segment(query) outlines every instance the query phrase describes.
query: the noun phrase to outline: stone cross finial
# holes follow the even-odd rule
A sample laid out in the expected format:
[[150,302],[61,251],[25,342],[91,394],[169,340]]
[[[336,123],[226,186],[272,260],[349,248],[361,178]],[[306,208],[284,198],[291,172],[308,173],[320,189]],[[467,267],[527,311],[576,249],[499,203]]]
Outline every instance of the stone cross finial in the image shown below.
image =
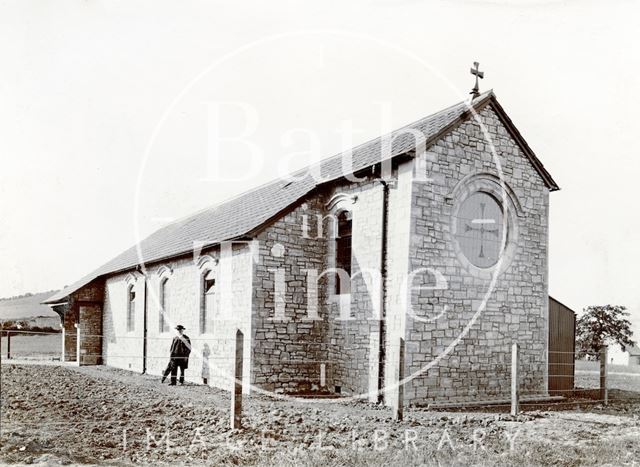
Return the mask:
[[471,91],[472,98],[476,98],[480,95],[479,90],[479,83],[478,78],[483,79],[484,77],[484,72],[479,71],[479,62],[474,62],[473,64],[475,68],[471,68],[470,71],[472,75],[475,75],[475,85]]

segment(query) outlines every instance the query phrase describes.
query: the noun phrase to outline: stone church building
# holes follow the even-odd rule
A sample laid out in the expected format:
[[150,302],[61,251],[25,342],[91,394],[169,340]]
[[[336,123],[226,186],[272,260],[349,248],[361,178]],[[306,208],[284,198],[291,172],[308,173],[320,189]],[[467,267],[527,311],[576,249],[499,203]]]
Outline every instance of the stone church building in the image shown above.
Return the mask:
[[63,319],[65,359],[83,365],[104,365],[157,375],[166,367],[174,325],[184,324],[193,346],[187,380],[230,389],[236,329],[244,334],[244,392],[263,390],[291,393],[315,391],[355,395],[390,403],[398,387],[400,339],[404,339],[404,396],[407,403],[503,398],[509,394],[511,344],[518,341],[521,351],[521,392],[543,394],[547,392],[548,298],[548,228],[549,192],[559,189],[490,90],[469,102],[456,104],[388,135],[357,146],[347,155],[336,155],[292,180],[278,180],[163,228],[82,279],[45,300]]

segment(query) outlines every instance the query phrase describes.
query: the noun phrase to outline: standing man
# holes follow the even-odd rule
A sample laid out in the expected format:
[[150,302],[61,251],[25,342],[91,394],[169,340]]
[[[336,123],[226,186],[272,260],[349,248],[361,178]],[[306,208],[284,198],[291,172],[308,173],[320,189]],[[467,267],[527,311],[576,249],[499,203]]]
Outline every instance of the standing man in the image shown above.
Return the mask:
[[170,385],[176,385],[178,368],[180,368],[180,384],[184,384],[184,372],[188,367],[188,360],[191,350],[191,345],[189,337],[184,333],[185,327],[181,325],[177,325],[176,328],[178,335],[173,338],[170,350],[170,360],[169,364],[165,370],[162,379],[163,383],[170,372],[171,374]]

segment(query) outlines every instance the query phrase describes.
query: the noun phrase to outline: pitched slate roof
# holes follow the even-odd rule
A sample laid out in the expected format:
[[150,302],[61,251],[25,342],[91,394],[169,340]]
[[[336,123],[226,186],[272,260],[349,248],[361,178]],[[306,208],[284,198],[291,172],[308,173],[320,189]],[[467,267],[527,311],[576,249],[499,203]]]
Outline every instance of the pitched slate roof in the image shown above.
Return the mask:
[[[290,183],[280,180],[261,186],[194,215],[161,228],[140,243],[140,255],[135,245],[75,283],[65,288],[42,303],[57,303],[98,277],[136,267],[142,261],[149,263],[188,253],[193,250],[195,241],[207,246],[237,238],[255,230],[305,196],[319,185],[341,178],[345,175],[342,169],[343,153],[319,162],[321,181],[316,181],[309,173],[309,168],[297,173],[308,175]],[[417,130],[423,134],[428,145],[471,115],[468,102],[461,102],[406,126],[387,135],[376,138],[351,149],[352,172],[356,172],[381,162],[383,146],[391,138],[391,151],[385,151],[387,157],[395,157],[415,149],[415,137],[409,132]],[[550,189],[559,189],[525,141],[526,153]],[[478,111],[490,102],[500,112],[504,113],[491,90],[473,100],[473,106]],[[514,126],[512,135],[520,137]],[[508,117],[504,115],[509,124]]]

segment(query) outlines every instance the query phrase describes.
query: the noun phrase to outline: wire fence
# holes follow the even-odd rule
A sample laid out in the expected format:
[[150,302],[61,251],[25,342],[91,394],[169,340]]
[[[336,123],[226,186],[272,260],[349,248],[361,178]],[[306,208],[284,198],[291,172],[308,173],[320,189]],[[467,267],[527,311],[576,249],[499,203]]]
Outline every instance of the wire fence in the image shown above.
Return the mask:
[[[468,367],[459,363],[452,365],[446,358],[410,383],[415,387],[423,384],[429,386],[432,394],[442,394],[448,402],[433,402],[427,406],[443,408],[469,407],[491,410],[504,410],[510,407],[512,412],[552,404],[555,408],[640,401],[640,367],[624,367],[607,363],[607,351],[583,353],[578,360],[575,352],[547,351],[544,357],[526,348],[517,351],[506,346],[498,353],[476,355]],[[328,380],[340,373],[371,371],[366,362],[370,357],[360,344],[352,342],[345,345],[335,342],[330,343],[312,339],[278,343],[263,353],[252,352],[251,365],[272,365],[274,370],[319,379],[321,372]],[[0,335],[2,361],[35,358],[64,359],[62,333],[21,330],[1,330]],[[201,350],[202,344],[215,341],[213,352],[196,358],[200,365],[204,361],[213,376],[228,372],[234,363],[233,352],[215,353],[222,348],[233,348],[235,339],[229,337],[215,338],[199,336],[191,339],[193,346]],[[123,368],[119,361],[141,361],[142,355],[138,348],[125,345],[123,350],[109,354],[105,350],[81,352],[80,359],[88,361],[108,358],[110,364]],[[146,357],[148,366],[158,371],[168,359],[168,348],[174,336],[147,336],[149,347]],[[470,392],[466,398],[451,397],[471,365],[476,373],[480,372],[479,391]],[[102,338],[142,344],[142,337],[129,335],[109,336],[86,334],[80,340]],[[78,354],[66,346],[67,360],[77,359]],[[397,358],[397,346],[390,346],[387,358]],[[13,380],[20,383],[23,376],[15,374]],[[493,389],[483,393],[483,385]],[[418,388],[416,394],[426,394]]]
[[35,331],[23,330],[0,330],[0,358],[5,359],[10,359],[12,358],[38,360],[60,360],[62,352],[62,332],[56,332]]

